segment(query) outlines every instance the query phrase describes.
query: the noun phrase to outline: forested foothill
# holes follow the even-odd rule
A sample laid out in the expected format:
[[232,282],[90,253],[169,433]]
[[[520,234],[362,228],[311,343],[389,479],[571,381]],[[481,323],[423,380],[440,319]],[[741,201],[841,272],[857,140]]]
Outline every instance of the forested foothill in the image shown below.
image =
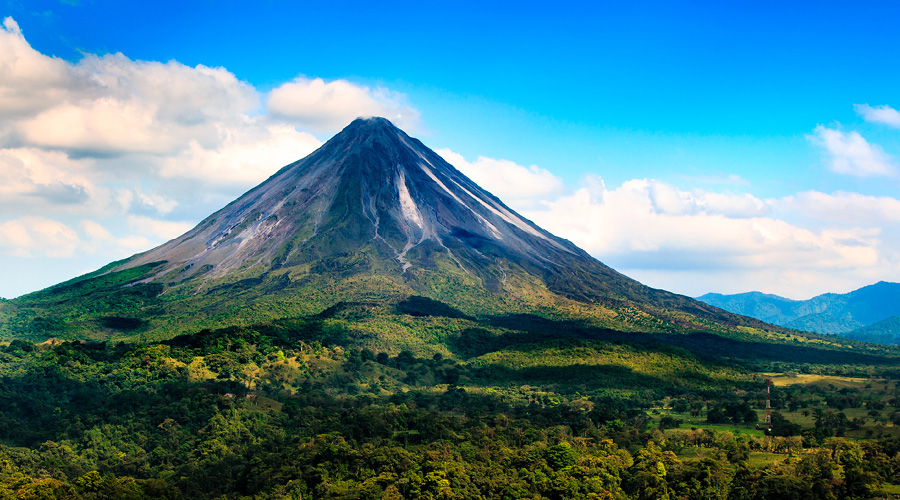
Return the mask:
[[[0,347],[0,498],[257,498],[261,499],[584,498],[694,499],[889,498],[900,496],[900,376],[895,352],[887,348],[858,355],[801,344],[765,344],[708,334],[658,335],[626,334],[521,316],[477,321],[451,309],[418,300],[389,316],[361,307],[338,307],[304,318],[198,332],[159,342],[4,341]],[[773,379],[771,431],[764,429],[766,377]],[[392,349],[378,334],[393,324]]]

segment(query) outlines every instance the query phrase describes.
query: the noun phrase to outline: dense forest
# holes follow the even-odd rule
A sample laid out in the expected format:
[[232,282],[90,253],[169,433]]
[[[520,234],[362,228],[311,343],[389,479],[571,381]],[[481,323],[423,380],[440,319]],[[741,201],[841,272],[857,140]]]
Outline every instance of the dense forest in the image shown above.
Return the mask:
[[[706,335],[616,337],[613,332],[540,337],[545,324],[519,325],[512,342],[490,329],[465,328],[444,340],[447,350],[373,350],[327,314],[290,321],[203,331],[153,343],[114,343],[52,340],[38,343],[17,340],[0,343],[0,498],[226,498],[293,499],[536,498],[563,499],[596,498],[684,499],[885,498],[900,496],[900,393],[896,357],[892,351],[857,356],[786,345],[767,351],[764,345],[743,345],[747,358],[722,360],[738,341]],[[774,379],[772,431],[763,428],[766,377]],[[405,321],[426,328],[436,318],[405,314]]]

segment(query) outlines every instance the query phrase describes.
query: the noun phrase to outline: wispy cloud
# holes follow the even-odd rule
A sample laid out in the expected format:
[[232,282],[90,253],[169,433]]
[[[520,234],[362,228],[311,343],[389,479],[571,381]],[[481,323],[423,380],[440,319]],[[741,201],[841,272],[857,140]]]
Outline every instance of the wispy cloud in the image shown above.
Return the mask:
[[808,140],[822,149],[831,169],[836,173],[861,177],[897,177],[896,161],[882,150],[879,146],[871,144],[857,132],[845,132],[818,125],[812,135],[807,135]]
[[872,107],[867,104],[856,104],[854,107],[857,113],[869,122],[885,124],[895,128],[900,128],[900,112],[888,105],[884,105]]

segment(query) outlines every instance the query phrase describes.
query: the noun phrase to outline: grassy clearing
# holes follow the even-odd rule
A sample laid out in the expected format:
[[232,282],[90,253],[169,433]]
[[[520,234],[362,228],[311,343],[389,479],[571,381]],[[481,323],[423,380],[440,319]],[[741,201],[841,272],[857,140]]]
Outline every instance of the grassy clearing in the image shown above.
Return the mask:
[[704,458],[711,457],[714,455],[715,450],[708,448],[694,446],[684,448],[676,454],[679,460],[685,461],[692,460],[700,460]]
[[733,433],[735,435],[739,435],[743,434],[761,437],[765,435],[763,429],[749,428],[744,426],[721,424],[710,424],[701,420],[695,423],[691,423],[685,422],[682,426],[689,429],[702,429]]
[[[679,428],[670,430],[666,432],[683,432],[695,429],[704,429],[716,431],[723,431],[730,432],[736,435],[742,434],[760,437],[765,435],[763,430],[743,425],[719,424],[713,424],[707,423],[704,416],[692,416],[687,413],[680,413],[672,411],[668,411],[659,415],[649,415],[657,422],[663,416],[670,416],[683,422]],[[763,422],[761,417],[760,422]]]
[[771,378],[773,386],[810,385],[815,385],[821,387],[826,387],[833,386],[837,389],[846,388],[863,388],[872,381],[871,379],[850,377],[833,376],[829,375],[784,373],[763,373],[767,378]]
[[767,452],[750,452],[749,462],[752,466],[757,467],[772,465],[779,463],[785,460],[789,456],[786,454]]
[[900,496],[900,485],[888,483],[885,483],[879,486],[878,493],[882,495],[895,495]]

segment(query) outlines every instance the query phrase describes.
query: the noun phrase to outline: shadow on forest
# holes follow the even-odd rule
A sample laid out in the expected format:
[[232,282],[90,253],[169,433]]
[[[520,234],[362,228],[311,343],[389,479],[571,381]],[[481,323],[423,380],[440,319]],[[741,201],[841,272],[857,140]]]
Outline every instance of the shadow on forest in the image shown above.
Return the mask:
[[662,345],[682,348],[704,360],[718,362],[739,360],[744,363],[752,363],[760,361],[775,361],[795,363],[873,365],[894,364],[898,361],[893,357],[783,343],[769,343],[740,340],[706,332],[697,332],[686,334],[623,332],[595,327],[582,321],[554,320],[527,314],[493,316],[486,321],[491,325],[525,333],[514,337],[507,335],[493,341],[502,349],[522,341],[529,342],[553,339],[577,339],[596,340],[626,344],[645,349],[655,349]]
[[580,364],[565,366],[540,366],[515,369],[499,365],[488,365],[477,370],[478,378],[472,381],[477,385],[488,386],[507,383],[522,384],[557,384],[570,387],[577,387],[590,390],[599,389],[625,389],[630,390],[669,387],[671,383],[663,379],[634,372],[631,368],[615,365],[589,365]]

